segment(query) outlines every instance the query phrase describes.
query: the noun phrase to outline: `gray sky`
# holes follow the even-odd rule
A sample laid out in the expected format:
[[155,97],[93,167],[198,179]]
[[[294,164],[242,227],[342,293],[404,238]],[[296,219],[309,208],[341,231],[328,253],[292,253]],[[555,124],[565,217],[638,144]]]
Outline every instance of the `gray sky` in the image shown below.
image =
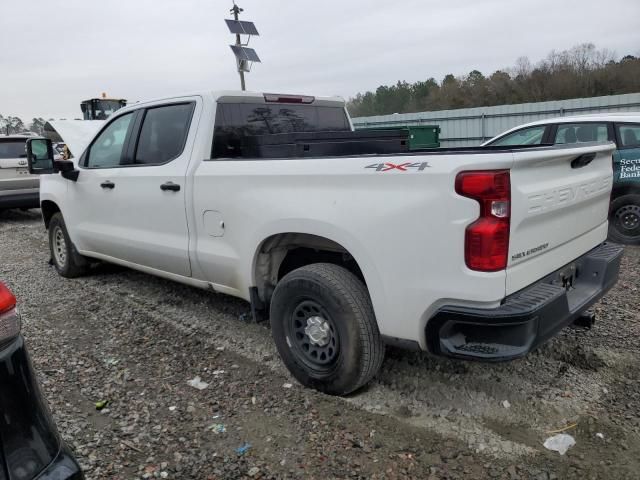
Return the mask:
[[[640,0],[539,0],[533,1],[505,0],[347,0],[237,0],[245,10],[241,18],[254,21],[261,35],[251,40],[262,60],[247,77],[248,90],[349,96],[400,80],[415,81],[433,76],[439,81],[448,72],[459,76],[477,68],[486,74],[513,65],[518,57],[526,55],[535,63],[553,49],[562,50],[589,41],[620,54],[640,54]],[[0,0],[0,114],[21,116],[26,122],[35,116],[72,118],[80,116],[79,101],[104,93],[131,101],[202,89],[238,89],[239,83],[229,44],[234,42],[222,18],[228,18],[232,0]]]

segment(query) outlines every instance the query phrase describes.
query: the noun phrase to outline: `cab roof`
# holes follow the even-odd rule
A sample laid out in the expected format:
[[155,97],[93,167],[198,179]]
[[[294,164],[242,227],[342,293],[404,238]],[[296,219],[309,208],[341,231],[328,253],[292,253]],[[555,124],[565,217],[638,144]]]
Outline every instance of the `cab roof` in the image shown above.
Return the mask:
[[179,100],[186,97],[200,96],[212,99],[217,102],[222,101],[232,101],[240,103],[255,102],[268,104],[264,97],[270,95],[282,97],[313,99],[313,103],[305,102],[282,102],[280,103],[305,104],[309,104],[319,106],[327,106],[344,107],[346,103],[343,97],[335,96],[315,96],[303,94],[295,94],[272,92],[238,91],[234,90],[223,90],[219,91],[203,91],[189,92],[184,94],[155,98],[132,103],[117,111],[119,115],[124,111],[128,111],[147,104],[163,101]]

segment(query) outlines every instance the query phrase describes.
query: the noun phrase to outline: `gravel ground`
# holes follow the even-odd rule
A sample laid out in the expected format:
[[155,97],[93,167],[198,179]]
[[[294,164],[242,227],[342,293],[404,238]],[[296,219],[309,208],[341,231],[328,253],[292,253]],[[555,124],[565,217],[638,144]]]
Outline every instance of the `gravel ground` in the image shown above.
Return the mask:
[[[596,308],[599,319],[593,329],[569,328],[545,346],[521,360],[497,365],[451,361],[389,348],[382,370],[369,387],[346,399],[332,398],[303,388],[290,377],[278,359],[268,326],[246,323],[247,303],[113,266],[99,265],[90,276],[74,280],[63,279],[49,266],[46,234],[38,212],[0,212],[0,279],[9,284],[19,298],[27,342],[43,388],[61,432],[85,470],[88,479],[168,478],[179,479],[266,478],[447,478],[552,479],[577,478],[640,479],[640,248],[627,248],[620,283]],[[549,432],[576,424],[566,432],[576,437],[576,444],[564,457],[541,447]],[[203,391],[187,385],[196,375],[209,384]],[[108,401],[106,408],[96,411],[95,402]],[[251,445],[238,454],[238,447]]]

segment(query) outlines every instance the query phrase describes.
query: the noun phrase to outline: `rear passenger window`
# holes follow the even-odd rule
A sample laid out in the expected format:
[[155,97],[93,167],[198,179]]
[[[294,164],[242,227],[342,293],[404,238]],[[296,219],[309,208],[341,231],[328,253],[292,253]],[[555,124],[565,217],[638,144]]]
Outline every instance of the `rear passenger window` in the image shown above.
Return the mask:
[[571,124],[562,124],[558,125],[554,144],[571,144],[589,142],[606,142],[608,139],[608,128],[606,123],[575,123]]
[[640,147],[640,125],[629,125],[619,124],[618,126],[617,124],[618,134],[621,144],[620,148]]
[[147,110],[143,121],[137,145],[134,163],[151,165],[166,163],[180,156],[184,148],[194,107],[194,103],[188,103],[151,108]]
[[0,139],[0,159],[7,159],[26,158],[26,140],[6,140]]

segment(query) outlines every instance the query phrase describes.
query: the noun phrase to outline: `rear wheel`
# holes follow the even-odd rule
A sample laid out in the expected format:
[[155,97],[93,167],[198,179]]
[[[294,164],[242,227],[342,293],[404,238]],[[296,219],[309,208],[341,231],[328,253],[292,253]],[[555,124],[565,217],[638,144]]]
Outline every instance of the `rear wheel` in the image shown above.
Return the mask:
[[83,275],[87,270],[89,263],[86,258],[81,255],[77,252],[70,239],[61,213],[57,212],[52,217],[49,224],[49,242],[52,260],[54,266],[60,275],[67,278],[74,278]]
[[609,224],[609,238],[616,242],[631,245],[640,245],[640,194],[627,194],[616,198],[611,202]]
[[296,379],[304,385],[332,395],[345,395],[365,385],[379,370],[384,354],[384,345],[381,339],[370,299],[365,286],[356,276],[344,268],[333,264],[319,263],[298,268],[286,275],[277,285],[271,300],[270,314],[273,336],[281,358]]

